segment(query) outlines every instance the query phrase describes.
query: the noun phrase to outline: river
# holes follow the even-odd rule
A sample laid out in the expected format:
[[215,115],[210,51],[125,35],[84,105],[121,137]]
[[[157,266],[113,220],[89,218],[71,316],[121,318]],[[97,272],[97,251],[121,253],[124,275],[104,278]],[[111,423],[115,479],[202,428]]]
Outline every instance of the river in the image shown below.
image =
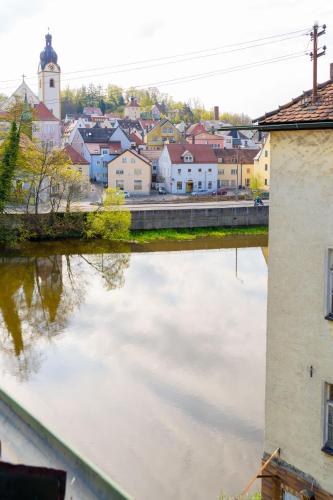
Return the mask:
[[137,246],[74,242],[31,244],[19,251],[0,254],[0,356],[1,386],[44,423],[102,469],[138,500],[217,500],[223,491],[230,496],[239,493],[258,467],[263,449],[267,267],[267,243],[264,237],[241,237],[178,243],[159,243]]

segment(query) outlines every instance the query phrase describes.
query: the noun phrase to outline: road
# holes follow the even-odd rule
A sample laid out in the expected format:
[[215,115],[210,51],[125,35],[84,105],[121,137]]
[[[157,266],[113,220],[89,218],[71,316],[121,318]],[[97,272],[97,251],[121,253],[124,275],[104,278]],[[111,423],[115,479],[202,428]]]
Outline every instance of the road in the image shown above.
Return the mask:
[[[145,203],[135,204],[130,203],[126,204],[126,208],[128,208],[132,211],[153,210],[173,210],[196,209],[226,208],[241,207],[253,207],[253,200],[246,201],[242,200],[240,201],[213,201],[201,202],[169,203]],[[269,201],[265,201],[264,204],[269,206]]]

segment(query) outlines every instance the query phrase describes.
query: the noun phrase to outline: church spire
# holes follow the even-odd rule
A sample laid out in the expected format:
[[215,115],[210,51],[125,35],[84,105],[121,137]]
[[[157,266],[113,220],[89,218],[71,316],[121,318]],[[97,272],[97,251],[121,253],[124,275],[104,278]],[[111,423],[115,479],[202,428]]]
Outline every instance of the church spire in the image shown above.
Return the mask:
[[58,57],[55,51],[52,46],[52,36],[49,32],[45,35],[46,45],[43,50],[40,54],[40,66],[43,71],[48,63],[53,63],[57,64],[57,61]]

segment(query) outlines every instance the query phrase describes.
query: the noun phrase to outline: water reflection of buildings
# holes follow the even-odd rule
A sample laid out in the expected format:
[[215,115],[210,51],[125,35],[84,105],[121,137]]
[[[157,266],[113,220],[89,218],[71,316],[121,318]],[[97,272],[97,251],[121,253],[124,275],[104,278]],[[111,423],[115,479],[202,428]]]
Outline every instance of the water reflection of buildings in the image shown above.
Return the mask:
[[83,300],[86,283],[80,264],[83,262],[93,268],[102,277],[107,289],[122,287],[124,283],[124,269],[129,266],[129,255],[117,254],[108,255],[78,256],[70,256],[54,255],[43,257],[9,257],[0,259],[0,349],[6,354],[11,366],[9,371],[14,371],[16,375],[23,379],[28,377],[33,372],[38,371],[41,361],[41,354],[38,349],[38,340],[50,340],[65,329],[71,313],[80,305]]

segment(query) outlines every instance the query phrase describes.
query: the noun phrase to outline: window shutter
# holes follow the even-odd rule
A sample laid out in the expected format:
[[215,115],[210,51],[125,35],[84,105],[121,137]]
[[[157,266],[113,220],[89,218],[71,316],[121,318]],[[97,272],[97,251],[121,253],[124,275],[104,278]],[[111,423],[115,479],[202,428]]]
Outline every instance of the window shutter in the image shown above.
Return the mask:
[[333,402],[330,401],[326,404],[328,404],[327,423],[327,441],[326,445],[331,448],[333,449]]

